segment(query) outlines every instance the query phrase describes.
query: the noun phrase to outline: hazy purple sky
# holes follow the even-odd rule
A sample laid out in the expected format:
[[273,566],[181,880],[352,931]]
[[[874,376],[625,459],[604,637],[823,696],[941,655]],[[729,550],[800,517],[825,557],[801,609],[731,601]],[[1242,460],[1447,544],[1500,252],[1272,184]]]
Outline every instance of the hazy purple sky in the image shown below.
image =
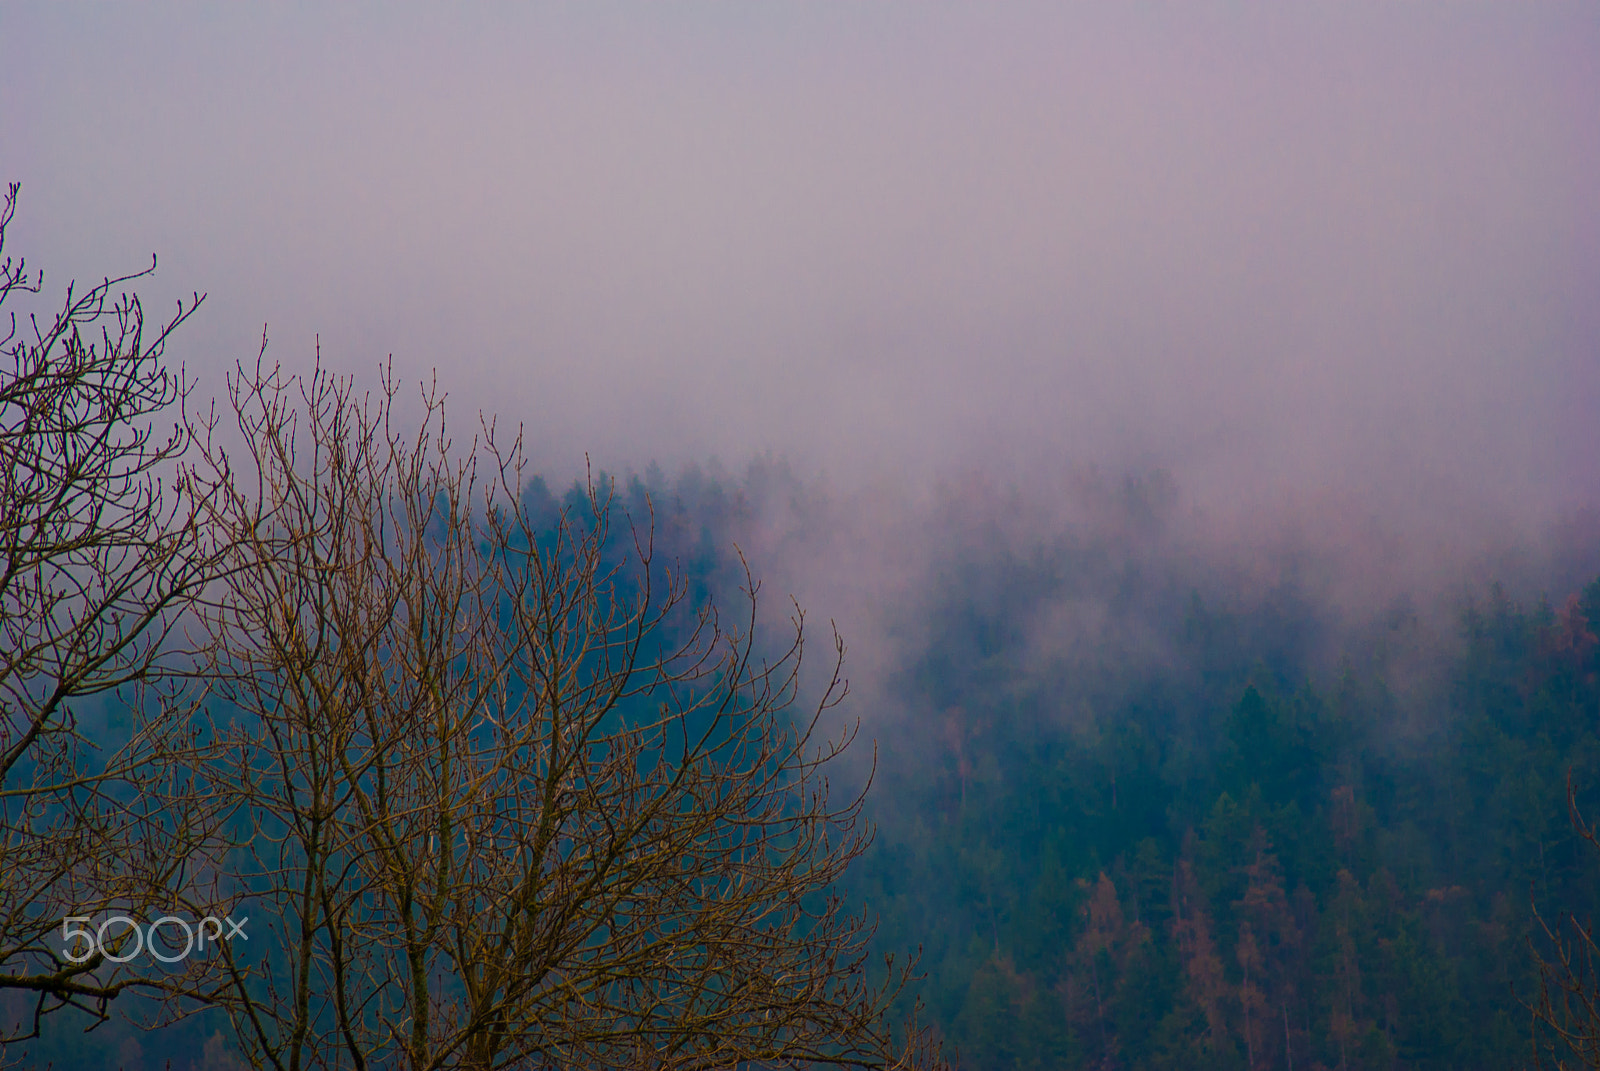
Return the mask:
[[364,6],[56,5],[0,5],[0,177],[25,186],[11,244],[57,284],[162,260],[152,305],[199,288],[211,298],[172,350],[214,390],[232,360],[252,357],[264,321],[279,361],[307,365],[318,332],[329,364],[368,374],[388,352],[410,377],[437,365],[461,420],[481,405],[527,423],[542,467],[570,474],[586,449],[613,468],[719,457],[731,467],[768,448],[841,482],[975,464],[1166,462],[1195,485],[1306,484],[1547,504],[1600,501],[1600,7],[1592,3],[1069,4]]

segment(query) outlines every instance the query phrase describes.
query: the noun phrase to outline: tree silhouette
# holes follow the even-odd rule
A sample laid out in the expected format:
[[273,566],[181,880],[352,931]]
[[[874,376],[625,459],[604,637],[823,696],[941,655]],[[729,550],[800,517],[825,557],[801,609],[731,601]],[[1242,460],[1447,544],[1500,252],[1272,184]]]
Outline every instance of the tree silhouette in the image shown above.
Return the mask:
[[[172,784],[153,758],[189,742],[175,731],[183,705],[182,664],[174,629],[221,563],[201,521],[202,506],[179,463],[194,440],[181,411],[188,384],[162,365],[166,342],[203,300],[199,294],[149,337],[140,300],[118,289],[155,269],[102,281],[81,292],[69,285],[59,313],[17,319],[15,301],[42,289],[43,277],[7,255],[0,265],[0,305],[12,303],[0,349],[0,989],[35,994],[29,1022],[0,1024],[0,1043],[38,1035],[41,1016],[72,1004],[104,1019],[107,1002],[130,987],[161,987],[163,977],[114,962],[121,945],[72,956],[59,938],[67,916],[98,916],[114,909],[142,918],[182,881],[188,849],[215,827],[218,812],[204,798]],[[131,721],[121,747],[107,748],[108,729],[95,711],[101,702]],[[0,213],[0,253],[20,189],[12,183]],[[168,433],[155,423],[179,414]]]
[[745,615],[731,628],[708,606],[691,606],[681,575],[655,559],[650,522],[615,526],[610,487],[592,487],[545,529],[524,510],[521,437],[503,445],[489,421],[466,451],[452,450],[441,395],[425,389],[417,432],[401,434],[392,377],[373,395],[321,369],[301,378],[259,362],[231,380],[231,403],[246,448],[234,462],[210,442],[212,523],[230,550],[228,581],[206,614],[216,723],[242,824],[227,869],[268,931],[224,950],[227,973],[175,995],[227,1007],[246,1053],[261,1066],[459,1068],[927,1067],[940,1063],[933,1042],[913,1024],[896,1040],[887,1013],[910,976],[908,963],[868,974],[868,923],[846,912],[833,886],[870,840],[859,795],[831,802],[825,773],[857,729],[826,738],[821,723],[842,696],[840,641],[817,703],[795,717],[805,632],[798,608],[788,648],[767,664],[754,647],[756,586],[746,572]]

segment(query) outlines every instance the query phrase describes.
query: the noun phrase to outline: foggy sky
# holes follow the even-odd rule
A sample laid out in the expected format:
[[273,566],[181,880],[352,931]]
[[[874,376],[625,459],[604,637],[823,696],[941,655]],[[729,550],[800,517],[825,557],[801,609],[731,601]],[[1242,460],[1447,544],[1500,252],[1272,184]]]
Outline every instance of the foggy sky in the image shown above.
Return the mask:
[[974,466],[1016,474],[1076,465],[1166,464],[1197,495],[1442,503],[1446,514],[1498,509],[1553,511],[1600,499],[1600,7],[1579,3],[1512,4],[687,5],[397,6],[0,6],[0,179],[24,184],[11,242],[55,287],[161,260],[144,293],[153,309],[198,289],[211,297],[170,349],[213,392],[232,361],[253,358],[264,322],[277,360],[309,366],[317,334],[330,365],[369,376],[388,353],[407,378],[438,368],[460,428],[480,406],[527,425],[537,465],[563,479],[589,454],[614,470],[718,458],[732,467],[767,449],[848,488]]

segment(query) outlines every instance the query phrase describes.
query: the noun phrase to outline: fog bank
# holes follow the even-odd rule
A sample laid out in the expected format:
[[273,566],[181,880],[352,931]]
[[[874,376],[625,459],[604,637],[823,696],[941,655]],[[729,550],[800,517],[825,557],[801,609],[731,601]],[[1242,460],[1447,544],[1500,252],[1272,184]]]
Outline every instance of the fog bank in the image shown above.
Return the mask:
[[1197,496],[1243,518],[1266,502],[1356,499],[1473,522],[1534,509],[1549,516],[1599,499],[1600,285],[1600,20],[1588,4],[1339,5],[910,6],[851,9],[539,5],[445,13],[420,6],[216,11],[173,4],[82,11],[15,3],[0,12],[0,177],[24,183],[13,243],[57,283],[160,262],[151,307],[197,288],[211,297],[173,350],[214,391],[231,361],[252,356],[266,322],[279,360],[309,364],[318,334],[325,361],[368,375],[388,353],[411,378],[438,367],[457,407],[524,421],[546,469],[571,476],[587,454],[615,469],[718,457],[731,466],[770,449],[845,489],[980,469],[1029,479],[1081,465],[1165,467]]

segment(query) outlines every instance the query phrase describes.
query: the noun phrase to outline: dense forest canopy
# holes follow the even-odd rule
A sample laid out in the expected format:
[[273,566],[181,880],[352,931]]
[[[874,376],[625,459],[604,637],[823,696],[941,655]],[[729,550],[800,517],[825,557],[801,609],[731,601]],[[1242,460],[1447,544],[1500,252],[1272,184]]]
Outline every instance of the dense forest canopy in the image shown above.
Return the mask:
[[[1580,813],[1600,812],[1600,547],[1591,518],[1569,518],[1553,544],[1526,547],[1511,587],[1497,579],[1493,555],[1462,563],[1448,584],[1395,589],[1363,606],[1343,597],[1339,568],[1301,540],[1231,547],[1197,538],[1182,486],[1165,473],[1076,473],[1062,485],[1068,504],[976,479],[953,483],[919,506],[836,497],[767,460],[737,479],[717,469],[595,479],[616,489],[620,514],[654,526],[657,558],[682,568],[695,603],[726,601],[744,582],[741,551],[774,592],[844,590],[885,553],[901,559],[898,581],[853,604],[855,693],[844,708],[876,741],[873,850],[846,876],[844,895],[877,916],[882,949],[920,948],[926,1014],[967,1068],[1504,1067],[1526,1062],[1537,971],[1534,913],[1600,918],[1600,857],[1574,834],[1566,802],[1569,777]],[[219,1034],[199,1057],[204,1027],[192,1023],[167,1037],[111,1027],[98,1047],[57,1032],[36,1051],[79,1066],[178,1057],[174,1066],[231,1067]],[[548,526],[586,493],[531,480],[523,499],[528,517]],[[842,551],[866,520],[896,546]],[[778,619],[793,608],[770,598],[764,611]]]
[[[848,894],[879,914],[883,948],[921,945],[930,1013],[966,1067],[1511,1067],[1529,1059],[1530,1001],[1538,991],[1534,913],[1600,918],[1600,857],[1576,835],[1566,807],[1569,777],[1581,814],[1600,811],[1600,543],[1594,517],[1578,513],[1522,543],[1409,571],[1403,558],[1375,581],[1367,548],[1270,531],[1238,544],[1217,539],[1168,474],[1072,472],[1053,489],[959,479],[916,510],[868,496],[842,502],[767,462],[738,479],[693,469],[669,481],[657,469],[624,484],[636,514],[652,502],[661,534],[711,597],[734,581],[732,544],[794,588],[839,592],[843,574],[899,557],[900,583],[848,576],[873,589],[874,613],[857,616],[854,648],[868,647],[852,708],[879,743],[871,810],[880,827],[874,851],[851,874]],[[885,533],[888,550],[847,546],[864,525]]]
[[[896,548],[922,568],[871,620],[880,629],[857,641],[893,650],[868,659],[855,707],[878,740],[875,850],[852,875],[849,892],[880,914],[884,947],[921,944],[930,1012],[967,1067],[1512,1067],[1529,1059],[1530,1001],[1537,991],[1533,911],[1600,918],[1600,857],[1575,834],[1565,801],[1569,776],[1582,814],[1600,809],[1600,557],[1593,517],[1571,516],[1541,542],[1393,574],[1388,591],[1349,568],[1363,548],[1289,538],[1228,545],[1197,538],[1182,487],[1160,471],[1115,477],[1088,472],[1064,482],[1070,506],[974,479],[950,484],[921,517],[920,546]],[[808,552],[807,512],[837,524],[840,508],[765,465],[742,480],[648,480],[663,527],[714,591],[728,541]]]
[[1361,614],[1333,608],[1298,578],[1294,560],[1254,590],[1214,566],[1196,571],[1162,551],[1143,483],[1127,482],[1121,529],[1044,533],[1023,553],[968,546],[952,552],[915,609],[921,636],[891,682],[907,713],[887,730],[878,813],[885,832],[858,889],[889,919],[886,936],[927,941],[928,994],[936,1016],[971,1067],[1509,1067],[1526,1059],[1529,1018],[1515,996],[1535,991],[1531,907],[1596,917],[1600,859],[1573,833],[1565,801],[1569,774],[1585,814],[1599,805],[1600,580],[1518,600],[1489,576],[1460,576],[1442,620],[1401,593]]

